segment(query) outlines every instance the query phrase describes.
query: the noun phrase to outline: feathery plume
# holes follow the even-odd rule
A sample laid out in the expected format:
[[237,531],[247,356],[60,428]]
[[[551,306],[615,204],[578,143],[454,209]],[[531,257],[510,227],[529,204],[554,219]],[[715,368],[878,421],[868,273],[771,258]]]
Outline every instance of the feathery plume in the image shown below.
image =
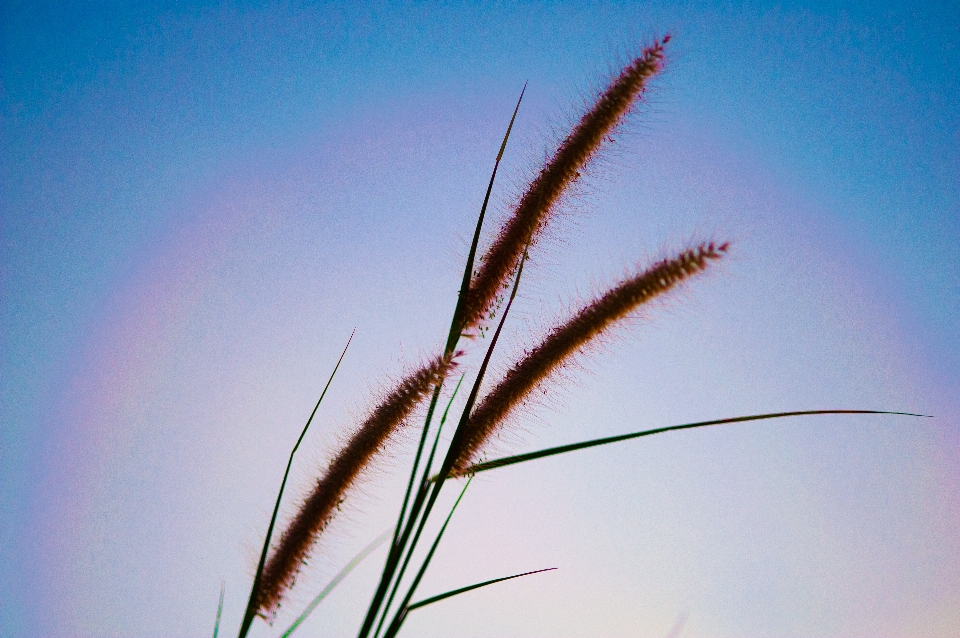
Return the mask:
[[491,310],[501,289],[514,271],[525,247],[534,242],[545,225],[553,208],[569,185],[579,177],[581,171],[624,118],[643,91],[647,80],[663,68],[664,46],[670,39],[667,35],[662,42],[656,41],[619,74],[560,145],[553,156],[530,185],[517,204],[512,217],[503,226],[483,259],[481,267],[472,281],[462,323],[463,332],[475,328]]
[[586,306],[565,324],[553,329],[546,339],[509,370],[497,386],[487,395],[470,416],[451,476],[463,475],[488,439],[514,408],[518,406],[529,393],[570,357],[618,321],[626,317],[639,306],[672,289],[688,278],[705,270],[710,262],[719,259],[727,250],[730,244],[724,243],[718,246],[711,242],[685,250],[672,259],[664,259],[642,273],[624,281]]
[[292,586],[299,568],[307,557],[315,541],[344,499],[346,492],[364,468],[381,449],[391,435],[403,422],[411,412],[456,365],[453,356],[437,357],[402,381],[367,418],[330,464],[325,474],[321,477],[282,536],[279,543],[266,563],[257,596],[256,609],[261,616],[276,610],[285,591]]

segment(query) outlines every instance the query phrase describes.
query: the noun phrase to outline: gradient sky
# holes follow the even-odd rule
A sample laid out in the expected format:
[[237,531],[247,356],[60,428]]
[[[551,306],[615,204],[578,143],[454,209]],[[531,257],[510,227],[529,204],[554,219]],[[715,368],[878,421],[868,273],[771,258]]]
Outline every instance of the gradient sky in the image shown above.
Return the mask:
[[[461,596],[411,614],[407,636],[663,636],[682,624],[681,636],[955,637],[960,617],[960,15],[955,3],[915,5],[638,3],[340,4],[80,3],[4,2],[0,8],[0,344],[0,634],[7,636],[199,636],[212,630],[221,579],[226,585],[223,632],[236,631],[284,460],[352,328],[356,338],[297,462],[286,515],[331,451],[389,382],[439,346],[452,312],[464,256],[501,136],[523,83],[530,82],[495,193],[494,225],[610,72],[658,34],[672,33],[667,70],[534,252],[496,372],[566,311],[637,265],[701,238],[733,239],[731,258],[576,364],[506,430],[495,451],[506,453],[694,420],[794,409],[859,408],[920,412],[936,418],[818,417],[674,433],[485,474],[472,484],[420,592],[424,596],[485,579],[545,567],[559,570]],[[364,480],[322,542],[273,628],[259,622],[250,636],[275,636],[352,555],[389,525],[410,446],[409,436]],[[354,636],[382,554],[376,554],[319,608],[298,635]]]

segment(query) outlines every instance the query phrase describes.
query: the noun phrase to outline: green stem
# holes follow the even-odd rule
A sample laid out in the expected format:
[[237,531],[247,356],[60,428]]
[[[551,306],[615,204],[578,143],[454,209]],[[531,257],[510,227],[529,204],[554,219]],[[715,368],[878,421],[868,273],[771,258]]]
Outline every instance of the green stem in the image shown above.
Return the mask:
[[464,495],[472,480],[472,476],[464,486],[459,496],[451,509],[427,555],[400,607],[400,611],[397,615],[385,634],[384,638],[393,638],[399,630],[407,611],[410,600],[425,573],[428,566],[456,509]]

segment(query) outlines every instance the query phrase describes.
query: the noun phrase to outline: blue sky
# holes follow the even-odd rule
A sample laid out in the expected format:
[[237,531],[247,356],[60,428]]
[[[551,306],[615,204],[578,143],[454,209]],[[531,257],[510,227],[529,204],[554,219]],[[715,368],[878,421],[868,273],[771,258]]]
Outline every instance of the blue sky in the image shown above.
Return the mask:
[[[822,419],[685,434],[490,475],[472,488],[424,593],[547,565],[559,570],[418,612],[409,635],[665,635],[678,617],[686,617],[682,635],[946,636],[960,621],[960,469],[960,79],[960,15],[949,3],[904,6],[528,3],[361,6],[298,4],[55,5],[5,3],[2,8],[0,208],[0,297],[2,392],[0,624],[9,635],[194,635],[210,630],[220,579],[227,581],[226,629],[233,632],[282,462],[348,333],[358,332],[329,404],[294,472],[301,487],[389,380],[436,348],[454,303],[460,266],[501,134],[521,86],[530,83],[495,194],[496,222],[610,71],[658,34],[673,33],[667,70],[535,254],[500,367],[568,309],[634,265],[705,236],[735,240],[730,260],[567,372],[552,395],[513,424],[498,450],[510,452],[677,422],[767,411],[832,407],[899,409],[935,415],[931,420]],[[389,521],[406,448],[370,476],[320,549],[291,608],[298,606]],[[311,620],[314,632],[350,635],[375,566],[359,571]]]

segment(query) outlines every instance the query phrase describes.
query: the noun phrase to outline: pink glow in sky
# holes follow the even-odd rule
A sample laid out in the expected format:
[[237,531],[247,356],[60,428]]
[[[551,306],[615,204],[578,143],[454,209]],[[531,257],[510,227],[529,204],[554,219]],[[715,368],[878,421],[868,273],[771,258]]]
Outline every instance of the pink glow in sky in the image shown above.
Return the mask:
[[[931,414],[936,418],[822,417],[674,433],[489,473],[472,484],[420,592],[425,596],[496,576],[552,566],[556,571],[474,592],[413,613],[404,635],[616,636],[665,635],[682,618],[681,636],[950,636],[960,622],[960,467],[957,244],[957,26],[932,6],[908,15],[835,9],[730,11],[574,5],[503,8],[495,45],[483,10],[357,10],[200,8],[156,14],[59,15],[46,26],[17,12],[5,28],[24,51],[63,30],[60,49],[4,61],[5,149],[3,298],[4,344],[4,537],[1,633],[20,636],[193,636],[211,631],[221,578],[226,586],[223,632],[235,632],[286,456],[351,330],[357,335],[294,468],[286,516],[333,450],[391,380],[437,348],[454,305],[462,261],[500,138],[520,86],[531,81],[498,185],[489,235],[568,117],[573,99],[638,28],[674,29],[671,66],[644,108],[533,257],[495,373],[566,311],[632,267],[703,237],[734,240],[731,258],[595,352],[513,423],[496,449],[510,453],[675,423],[779,410],[834,408],[890,409]],[[350,556],[392,523],[414,435],[410,434],[349,499],[272,628],[258,622],[251,636],[276,636]],[[305,635],[354,636],[383,556],[377,553],[343,583],[300,630]],[[42,90],[21,77],[60,77]],[[917,35],[939,23],[938,39]],[[465,360],[475,369],[479,346]]]

